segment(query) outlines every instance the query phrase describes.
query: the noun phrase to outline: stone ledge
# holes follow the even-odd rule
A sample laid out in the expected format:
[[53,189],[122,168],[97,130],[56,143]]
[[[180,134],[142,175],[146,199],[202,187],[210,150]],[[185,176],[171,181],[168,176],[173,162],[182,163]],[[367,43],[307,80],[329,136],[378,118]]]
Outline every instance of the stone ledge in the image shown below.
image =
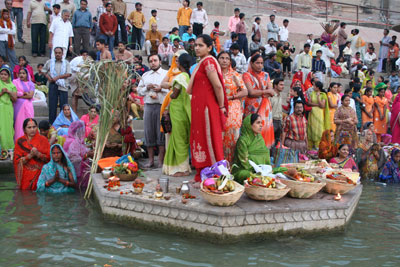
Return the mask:
[[[325,193],[319,193],[311,199],[296,199],[285,197],[277,201],[269,202],[262,202],[251,200],[244,194],[238,202],[232,207],[218,207],[212,206],[202,199],[197,189],[191,189],[191,193],[197,197],[186,204],[181,203],[181,198],[173,192],[170,200],[157,200],[149,197],[148,189],[154,189],[156,179],[146,185],[142,195],[120,195],[120,192],[108,191],[103,187],[104,181],[100,174],[93,174],[94,192],[104,215],[125,223],[132,221],[136,224],[139,222],[148,226],[152,225],[156,228],[163,228],[169,231],[188,232],[207,234],[223,239],[231,237],[237,238],[250,235],[266,235],[280,233],[289,233],[298,232],[302,233],[329,230],[341,228],[349,221],[358,203],[362,190],[361,185],[342,197],[342,201],[334,201],[333,196]],[[180,185],[183,178],[170,178],[170,191]],[[130,182],[121,182],[121,190],[132,189]]]

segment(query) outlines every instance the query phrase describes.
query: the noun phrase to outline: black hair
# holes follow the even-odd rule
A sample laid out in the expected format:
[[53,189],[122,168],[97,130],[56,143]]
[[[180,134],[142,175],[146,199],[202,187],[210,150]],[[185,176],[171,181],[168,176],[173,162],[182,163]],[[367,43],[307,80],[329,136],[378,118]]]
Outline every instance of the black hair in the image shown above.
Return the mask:
[[343,147],[348,146],[350,145],[346,144],[341,144],[338,149],[339,150],[341,150]]
[[304,102],[300,100],[296,100],[293,105],[294,108],[297,104],[301,104],[303,107],[304,109]]
[[107,7],[113,4],[110,3],[112,2],[107,2],[105,5],[105,7]]
[[96,42],[100,42],[98,43],[105,45],[106,43],[104,39],[99,38],[99,39],[96,40]]
[[394,41],[390,41],[389,44],[393,46],[395,46],[396,42]]
[[171,33],[177,31],[178,31],[180,30],[176,27],[173,27],[171,31]]
[[262,59],[262,55],[260,54],[256,54],[252,56],[250,62],[253,63],[257,61],[261,56]]
[[191,38],[187,41],[190,43],[191,42],[195,42],[195,39],[193,38]]
[[326,44],[326,41],[322,40],[318,43],[322,46]]
[[334,82],[331,82],[329,85],[328,92],[330,92],[331,88],[335,86],[336,85],[338,84]]
[[173,40],[173,42],[177,41],[180,42],[182,40],[178,37],[175,37]]
[[22,71],[24,71],[28,76],[29,74],[26,68],[20,68],[18,72],[18,74]]
[[24,131],[30,121],[33,121],[37,127],[38,125],[38,124],[36,120],[32,118],[28,118],[24,120],[23,125],[23,127]]
[[84,3],[88,4],[88,1],[86,0],[80,0],[80,2],[86,2]]
[[346,95],[350,93],[351,91],[352,93],[352,89],[349,88],[345,90],[344,95]]
[[40,121],[39,125],[39,129],[44,130],[46,131],[50,129],[50,124],[48,120],[43,120],[41,121]]
[[221,24],[217,21],[214,22],[214,27],[219,27],[220,25]]
[[386,91],[386,88],[379,88],[378,91],[379,94],[381,91]]
[[234,32],[232,32],[231,35],[231,39],[237,38],[238,36],[238,34]]
[[240,13],[239,15],[239,19],[241,19],[246,16],[245,15],[244,13]]
[[275,17],[275,16],[276,15],[272,14],[271,13],[270,18]]
[[230,50],[240,50],[239,44],[235,43],[231,45]]
[[304,49],[308,47],[309,49],[311,47],[309,43],[305,43],[307,44],[304,44]]
[[2,55],[0,55],[0,57],[5,63],[6,61],[6,57]]
[[143,59],[141,55],[135,55],[134,57],[140,61],[141,63],[143,60]]
[[316,53],[321,53],[322,55],[322,50],[317,50]]
[[80,52],[81,55],[85,53],[87,53],[89,52],[85,49],[81,49]]
[[192,61],[192,56],[186,53],[185,53],[181,55],[180,55],[178,59],[179,65],[184,68],[186,73],[190,75],[190,69]]
[[346,41],[345,45],[348,46],[346,45],[351,44],[351,42],[350,41]]
[[169,38],[165,36],[162,38],[162,41],[167,40],[169,40]]
[[355,84],[353,88],[353,92],[357,92],[356,93],[360,91],[361,89],[361,85],[359,84]]
[[345,22],[341,22],[340,25],[340,27],[342,27],[346,26],[346,23]]
[[288,23],[290,21],[288,19],[284,19],[283,22],[284,23]]
[[157,13],[157,10],[153,9],[152,11],[151,9],[151,14],[156,13]]
[[136,2],[135,4],[135,8],[139,6],[143,6],[142,5],[140,2]]
[[[50,155],[52,159],[52,153],[55,148],[59,149],[62,155],[61,160],[60,160],[63,166],[68,167],[68,164],[65,156],[61,148],[60,149],[60,145],[56,145],[52,147]],[[68,171],[70,171],[69,169]]]
[[90,107],[89,105],[88,111],[89,111],[94,108],[95,110],[96,108],[96,112],[99,112],[98,107],[95,105],[91,105]]
[[323,83],[321,81],[317,81],[316,83],[315,81],[315,87],[317,87],[320,91],[325,93],[325,90],[323,88]]
[[24,66],[28,65],[29,63],[26,58],[25,56],[19,56],[18,58],[18,62],[20,59],[24,59],[25,63],[26,62]]
[[385,30],[388,34],[390,32],[389,29],[384,29],[384,32]]
[[252,113],[254,114],[251,114],[251,125],[253,125],[256,120],[260,117],[260,115],[256,113]]
[[277,51],[278,50],[282,47],[283,47],[283,44],[282,43],[278,43],[276,47]]
[[360,83],[360,78],[359,77],[355,77],[353,80],[354,83]]
[[37,66],[37,68],[42,67],[44,67],[44,64],[43,63],[39,63]]
[[256,22],[257,21],[262,19],[260,17],[256,17],[254,21]]
[[355,55],[361,55],[360,52],[356,52]]
[[61,6],[58,4],[54,4],[52,7],[54,8],[61,9]]
[[60,49],[61,51],[62,52],[63,52],[63,48],[61,47],[55,47],[54,49],[54,53],[56,49]]
[[156,56],[157,56],[160,62],[161,62],[161,56],[157,53],[151,53],[148,57],[148,62],[149,62],[151,57]]
[[[213,47],[213,40],[210,36],[206,34],[203,34],[199,36],[198,35],[197,39],[202,39],[206,46],[209,47]],[[211,55],[214,57],[216,57],[215,53],[214,53],[213,49],[211,49],[210,54]]]
[[365,91],[364,95],[365,94],[366,96],[368,92],[373,90],[371,89],[373,88],[366,88]]
[[236,60],[232,58],[231,59],[231,65],[232,69],[235,69],[237,65]]
[[280,82],[284,82],[285,81],[281,78],[277,78],[273,80],[273,86],[275,86],[279,84]]
[[359,33],[359,30],[358,29],[354,29],[354,33],[357,34]]
[[240,12],[240,9],[239,8],[235,8],[234,11],[235,12]]
[[231,54],[227,51],[221,51],[217,56],[217,61],[223,54],[227,54],[229,57],[231,61],[232,59],[231,58]]
[[198,5],[203,6],[203,3],[201,2],[197,2],[196,6],[200,6]]
[[[293,87],[292,89],[296,92],[298,96],[293,98],[294,103],[299,102],[299,101],[303,103],[303,105],[306,105],[307,102],[306,102],[303,91],[301,87]],[[296,104],[293,104],[293,109],[295,105]]]

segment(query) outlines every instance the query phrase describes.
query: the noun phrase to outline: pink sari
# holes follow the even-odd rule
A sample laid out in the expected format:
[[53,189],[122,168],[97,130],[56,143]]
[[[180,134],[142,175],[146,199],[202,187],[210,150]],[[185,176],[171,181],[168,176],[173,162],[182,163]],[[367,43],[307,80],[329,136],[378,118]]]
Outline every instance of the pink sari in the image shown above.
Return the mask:
[[18,99],[14,104],[14,125],[15,131],[14,140],[16,140],[24,135],[23,127],[23,123],[25,119],[30,118],[34,118],[33,98],[29,99],[19,98],[25,94],[23,93],[28,93],[32,91],[35,92],[35,87],[34,83],[30,81],[30,77],[28,74],[28,81],[25,82],[20,80],[19,78],[13,80],[13,84],[16,86]]
[[89,114],[86,114],[82,116],[81,119],[85,124],[85,137],[88,137],[93,127],[98,124],[99,117],[97,114],[93,121],[90,121],[90,119]]
[[398,94],[395,99],[392,106],[391,116],[390,125],[392,132],[392,143],[399,143],[400,145],[400,94]]

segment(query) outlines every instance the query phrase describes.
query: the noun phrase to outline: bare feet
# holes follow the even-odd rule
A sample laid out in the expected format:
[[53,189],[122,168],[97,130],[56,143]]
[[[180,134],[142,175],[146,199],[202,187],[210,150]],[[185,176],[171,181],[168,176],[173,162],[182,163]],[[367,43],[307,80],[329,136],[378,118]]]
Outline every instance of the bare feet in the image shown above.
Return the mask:
[[171,176],[175,177],[179,177],[188,176],[189,174],[189,172],[177,172],[179,173],[175,173],[175,174]]
[[146,165],[142,166],[146,169],[149,169],[154,167],[154,161],[149,161]]

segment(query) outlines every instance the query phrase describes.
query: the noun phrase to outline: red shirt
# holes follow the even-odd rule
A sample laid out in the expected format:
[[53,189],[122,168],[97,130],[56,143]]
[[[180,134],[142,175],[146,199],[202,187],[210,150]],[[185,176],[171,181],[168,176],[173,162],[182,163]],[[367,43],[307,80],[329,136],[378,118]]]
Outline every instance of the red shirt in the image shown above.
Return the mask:
[[306,134],[307,125],[307,121],[305,117],[303,116],[297,116],[294,114],[291,115],[286,117],[284,130],[287,134],[286,138],[291,139],[297,141],[301,141],[305,140]]
[[111,14],[103,13],[100,17],[99,25],[101,34],[105,34],[105,33],[110,31],[114,33],[114,35],[117,29],[118,25],[118,24],[116,16],[113,14]]

